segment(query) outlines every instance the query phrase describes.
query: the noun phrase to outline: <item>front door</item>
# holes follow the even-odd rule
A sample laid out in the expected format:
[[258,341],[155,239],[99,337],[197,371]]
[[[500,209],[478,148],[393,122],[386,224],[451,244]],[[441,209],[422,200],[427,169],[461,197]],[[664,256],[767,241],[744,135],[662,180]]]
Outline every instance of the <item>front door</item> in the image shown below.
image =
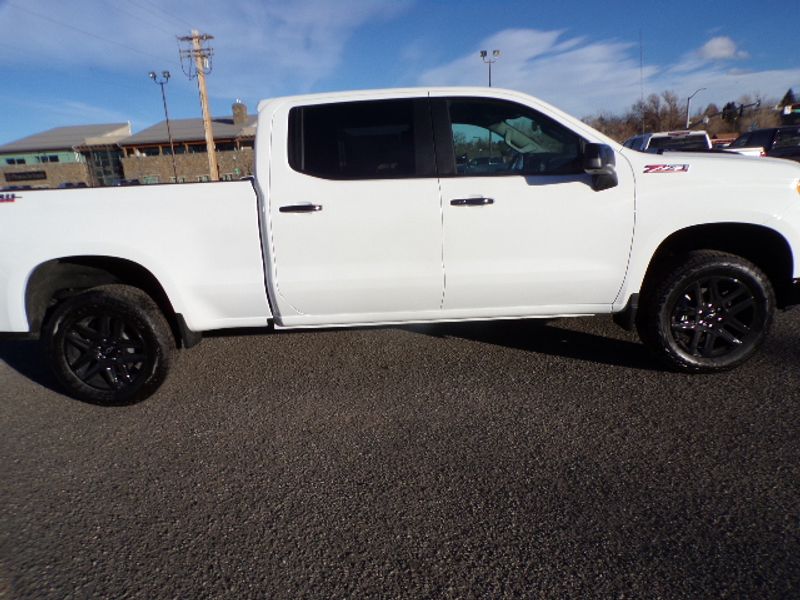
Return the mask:
[[[582,171],[582,151],[585,141],[568,127],[530,107],[504,100],[461,98],[433,99],[438,121],[449,120],[447,127],[438,126],[437,150],[454,158],[450,175],[441,178],[444,230],[443,251],[446,279],[444,310],[473,315],[504,316],[608,311],[624,279],[633,234],[634,202],[631,170],[618,167],[619,186],[599,192],[591,187],[591,177]],[[444,136],[452,147],[442,148]]]
[[443,291],[441,205],[433,158],[433,141],[427,97],[297,106],[273,117],[271,170],[269,192],[272,263],[279,325],[310,325],[399,321],[411,318],[434,318],[440,308]]

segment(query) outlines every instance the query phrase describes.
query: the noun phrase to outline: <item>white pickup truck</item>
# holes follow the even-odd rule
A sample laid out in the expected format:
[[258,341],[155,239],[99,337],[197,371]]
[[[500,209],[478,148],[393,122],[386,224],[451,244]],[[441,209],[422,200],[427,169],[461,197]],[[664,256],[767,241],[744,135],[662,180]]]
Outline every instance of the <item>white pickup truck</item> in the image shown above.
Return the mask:
[[40,337],[55,378],[74,397],[101,403],[129,403],[150,396],[165,379],[174,349],[197,344],[203,331],[255,327],[295,328],[614,314],[619,325],[638,328],[641,339],[672,368],[692,373],[731,369],[751,356],[766,336],[775,310],[796,303],[800,263],[800,164],[782,160],[691,154],[650,155],[627,149],[565,113],[524,94],[493,88],[365,91],[273,99],[260,103],[254,181],[119,188],[13,192],[0,195],[0,331]]

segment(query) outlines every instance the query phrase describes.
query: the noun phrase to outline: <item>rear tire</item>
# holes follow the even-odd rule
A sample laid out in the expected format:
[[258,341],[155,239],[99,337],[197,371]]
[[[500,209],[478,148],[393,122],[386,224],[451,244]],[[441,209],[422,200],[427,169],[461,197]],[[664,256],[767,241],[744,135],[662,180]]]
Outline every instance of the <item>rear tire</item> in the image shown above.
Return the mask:
[[164,381],[169,370],[174,343],[169,325],[155,302],[140,289],[122,285],[107,285],[90,289],[65,301],[56,308],[43,329],[44,349],[47,361],[56,379],[72,397],[97,404],[114,405],[135,403],[152,395]]
[[775,297],[771,283],[764,273],[752,263],[738,256],[716,251],[702,250],[689,253],[681,263],[666,271],[666,275],[645,292],[637,323],[640,338],[661,360],[674,369],[686,372],[715,372],[729,370],[748,360],[763,342],[769,330],[775,310]]

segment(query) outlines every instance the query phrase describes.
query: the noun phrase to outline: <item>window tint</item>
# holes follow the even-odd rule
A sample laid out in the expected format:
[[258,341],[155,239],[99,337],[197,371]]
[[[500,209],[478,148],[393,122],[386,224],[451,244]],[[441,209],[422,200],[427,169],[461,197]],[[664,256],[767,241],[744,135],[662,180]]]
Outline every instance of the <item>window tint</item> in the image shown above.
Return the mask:
[[651,138],[648,150],[658,150],[662,149],[679,150],[699,150],[708,149],[708,145],[706,137],[702,135],[687,135],[685,136],[671,136],[655,137]]
[[623,145],[628,148],[634,149],[638,148],[640,142],[640,138],[638,137],[633,137],[625,141]]
[[797,128],[783,129],[778,130],[774,144],[773,149],[781,148],[794,147],[800,146],[800,127]]
[[400,100],[352,102],[293,108],[290,115],[289,154],[291,167],[303,173],[331,179],[371,179],[434,176],[434,165],[432,155],[425,161],[418,156],[418,150],[427,134],[427,146],[432,147],[427,100]]
[[581,161],[583,140],[572,131],[528,107],[505,101],[485,99],[452,99],[449,104],[453,143],[457,174],[465,176],[514,174],[519,175],[547,175],[583,173]]
[[750,134],[746,133],[747,134],[743,134],[730,144],[731,149],[732,148],[745,147],[749,146]]
[[769,149],[772,143],[772,139],[774,130],[764,130],[758,131],[751,132],[748,146],[758,147],[762,147],[765,149]]

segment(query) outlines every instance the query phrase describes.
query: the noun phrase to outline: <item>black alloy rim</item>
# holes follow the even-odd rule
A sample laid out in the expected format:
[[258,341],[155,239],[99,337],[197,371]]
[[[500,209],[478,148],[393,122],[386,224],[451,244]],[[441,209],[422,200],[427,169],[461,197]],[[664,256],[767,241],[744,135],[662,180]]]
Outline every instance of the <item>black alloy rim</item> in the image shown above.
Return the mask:
[[765,315],[750,287],[736,277],[710,276],[695,281],[688,285],[675,303],[670,322],[672,335],[681,350],[695,357],[713,359],[747,351],[764,327]]
[[104,314],[85,317],[70,325],[64,336],[64,350],[67,363],[73,374],[85,384],[99,390],[117,392],[134,388],[146,374],[148,362],[147,345],[140,329],[128,320],[115,315]]

